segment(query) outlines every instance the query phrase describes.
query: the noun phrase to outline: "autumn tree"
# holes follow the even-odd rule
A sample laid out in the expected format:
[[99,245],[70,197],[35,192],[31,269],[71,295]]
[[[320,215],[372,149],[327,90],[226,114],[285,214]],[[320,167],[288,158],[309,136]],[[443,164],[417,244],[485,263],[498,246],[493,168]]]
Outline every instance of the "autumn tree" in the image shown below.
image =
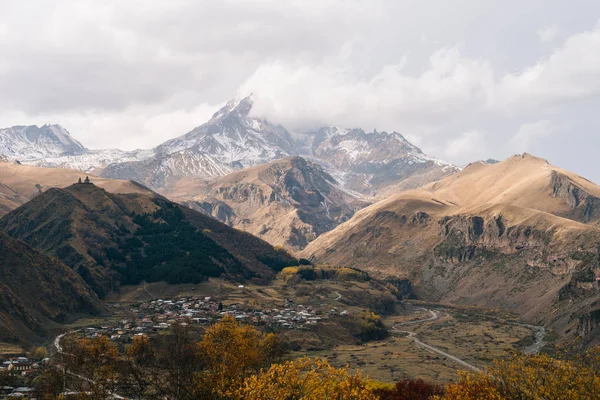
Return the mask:
[[[59,369],[51,368],[44,368],[39,376],[34,379],[35,394],[35,398],[41,400],[56,400],[64,390],[64,375]],[[0,386],[2,386],[1,382]]]
[[243,383],[247,377],[259,371],[261,367],[266,366],[277,357],[280,351],[280,346],[274,335],[264,335],[252,327],[239,325],[233,316],[226,315],[221,322],[208,328],[198,346],[205,361],[205,371],[199,375],[198,385],[209,389],[213,399],[225,399],[230,397]]
[[70,386],[81,392],[87,392],[86,398],[93,400],[105,399],[114,392],[118,379],[118,370],[119,352],[116,345],[109,340],[106,336],[99,336],[93,339],[79,339],[71,343],[67,346],[63,355],[63,376],[69,379]]
[[32,355],[34,359],[42,359],[48,357],[48,352],[47,348],[43,346],[39,346],[33,350]]
[[321,400],[325,399],[336,400],[374,400],[378,398],[367,387],[367,383],[360,373],[350,374],[346,368],[337,369],[323,360],[317,359],[311,359],[306,357],[281,364],[274,364],[267,370],[263,370],[256,375],[252,376],[245,381],[242,387],[237,390],[234,398],[242,400]]
[[535,399],[558,400],[600,399],[600,376],[598,372],[598,365],[600,349],[594,348],[575,358],[551,357],[545,354],[527,355],[515,355],[506,360],[498,361],[484,373],[472,374],[462,374],[459,382],[447,386],[445,394],[441,399],[452,400],[474,400]]
[[157,356],[156,361],[158,369],[153,374],[153,384],[156,388],[157,392],[164,397],[182,400],[204,398],[198,394],[197,375],[205,368],[204,359],[196,341],[191,337],[189,327],[178,324],[172,326],[172,334],[164,338],[157,351]]
[[157,391],[153,384],[159,371],[156,367],[156,349],[151,344],[148,336],[144,335],[134,337],[131,344],[125,350],[121,364],[121,384],[134,399],[151,399],[159,397]]
[[68,351],[65,357],[66,363],[66,372],[70,377],[73,384],[80,391],[90,392],[88,398],[93,400],[98,399],[105,399],[114,392],[118,376],[118,369],[117,369],[119,354],[117,346],[104,336],[99,336],[93,339],[78,339]]
[[367,312],[361,316],[360,333],[360,338],[364,341],[380,340],[388,336],[388,332],[380,316],[372,312]]

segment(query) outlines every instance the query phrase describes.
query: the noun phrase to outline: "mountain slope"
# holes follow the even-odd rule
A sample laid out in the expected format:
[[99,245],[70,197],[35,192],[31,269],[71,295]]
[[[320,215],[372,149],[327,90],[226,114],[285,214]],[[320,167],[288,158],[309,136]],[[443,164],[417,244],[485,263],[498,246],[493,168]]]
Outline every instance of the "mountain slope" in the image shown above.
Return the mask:
[[409,142],[400,134],[396,132],[389,133],[375,131],[368,133],[360,129],[345,129],[334,127],[327,127],[312,133],[313,137],[311,148],[311,153],[313,157],[328,163],[334,170],[341,171],[346,187],[356,191],[384,197],[388,194],[402,190],[415,188],[457,172],[461,169],[448,163],[426,156],[420,149]]
[[321,234],[330,230],[351,217],[355,211],[369,204],[357,194],[342,189],[335,180],[318,165],[296,156],[249,168],[233,173],[200,186],[196,181],[183,181],[171,192],[170,197],[179,196],[184,200],[191,197],[191,201],[182,201],[190,207],[206,213],[236,228],[255,234],[273,244],[296,250],[302,249],[312,240]]
[[85,149],[82,144],[71,137],[68,131],[67,131],[59,125],[46,125],[39,127],[35,126],[16,126],[9,128],[0,129],[0,154],[12,159],[17,159],[23,161],[33,160],[50,157],[57,157],[82,153]]
[[179,179],[186,177],[213,178],[225,175],[234,170],[261,164],[288,156],[294,153],[295,145],[291,135],[282,127],[273,125],[263,119],[255,118],[248,116],[252,106],[252,99],[248,97],[243,99],[231,101],[212,116],[209,121],[184,135],[170,140],[153,149],[154,156],[146,160],[110,165],[101,172],[101,176],[128,179],[133,179],[157,189],[172,185]]
[[232,100],[216,113],[212,117],[208,122],[180,137],[168,141],[159,146],[155,150],[158,155],[171,154],[178,151],[189,149],[210,154],[222,162],[240,167],[253,166],[290,155],[295,151],[295,145],[291,136],[283,127],[273,125],[264,119],[251,117],[250,113],[253,103],[251,97],[247,97],[240,100]]
[[[25,203],[42,192],[54,187],[64,187],[76,182],[81,178],[85,178],[85,174],[79,171],[67,169],[43,168],[19,164],[5,160],[0,160],[0,216],[5,214]],[[91,176],[95,184],[106,189],[111,192],[120,193],[151,193],[150,190],[132,181],[110,179]]]
[[75,316],[87,314],[96,314],[103,311],[103,307],[97,297],[77,274],[59,260],[47,256],[18,240],[11,238],[0,232],[0,340],[19,342],[31,342],[46,334],[59,323],[66,322]]
[[595,207],[600,188],[583,178],[550,165],[544,160],[526,154],[513,157],[497,164],[474,163],[459,173],[419,189],[404,192],[359,211],[352,219],[309,244],[301,255],[336,265],[355,266],[383,274],[409,276],[419,294],[426,298],[453,303],[504,308],[518,312],[526,319],[549,324],[562,335],[580,335],[591,340],[599,328],[600,293],[597,279],[600,275],[600,261],[598,251],[600,238]]
[[272,124],[267,119],[253,116],[252,111],[253,102],[251,96],[239,100],[231,101],[221,109],[207,122],[184,135],[168,141],[152,150],[154,155],[147,159],[109,165],[101,172],[101,176],[136,180],[157,190],[166,191],[176,186],[179,180],[188,178],[213,179],[226,175],[234,170],[255,166],[295,155],[307,157],[323,166],[329,174],[333,175],[342,187],[365,194],[384,196],[392,192],[420,186],[456,172],[460,168],[427,156],[398,133],[375,132],[367,133],[360,129],[343,129],[335,127],[325,127],[314,132],[290,134],[284,127]]
[[151,187],[165,189],[175,184],[181,179],[188,177],[201,177],[210,178],[222,176],[235,171],[231,166],[220,161],[217,158],[202,151],[198,152],[187,149],[173,153],[160,156],[156,156],[146,160],[111,164],[102,171],[102,175],[113,178],[124,179],[129,179],[146,184]]
[[137,284],[143,280],[152,281],[166,280],[171,283],[200,282],[210,276],[224,276],[238,280],[257,278],[269,279],[274,275],[274,271],[295,262],[287,253],[275,250],[265,242],[250,235],[233,229],[209,217],[171,202],[153,193],[114,194],[106,191],[92,184],[74,184],[64,189],[50,189],[0,219],[0,229],[61,260],[79,273],[101,298],[120,284]]

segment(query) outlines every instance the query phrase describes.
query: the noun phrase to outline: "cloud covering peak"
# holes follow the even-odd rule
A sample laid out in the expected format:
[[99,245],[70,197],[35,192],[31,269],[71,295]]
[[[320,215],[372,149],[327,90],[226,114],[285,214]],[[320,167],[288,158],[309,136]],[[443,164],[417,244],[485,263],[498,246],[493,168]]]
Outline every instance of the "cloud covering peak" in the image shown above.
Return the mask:
[[216,110],[233,97],[254,93],[253,113],[286,126],[289,130],[305,130],[327,125],[398,131],[417,143],[428,153],[461,165],[475,159],[500,158],[525,149],[598,181],[600,172],[586,162],[600,145],[595,107],[600,96],[600,4],[583,1],[569,2],[516,1],[474,2],[466,0],[444,2],[326,0],[316,1],[235,0],[182,2],[112,1],[82,1],[75,2],[41,1],[34,7],[9,1],[0,4],[0,90],[7,95],[0,97],[0,126],[61,123],[88,147],[149,148],[206,122]]

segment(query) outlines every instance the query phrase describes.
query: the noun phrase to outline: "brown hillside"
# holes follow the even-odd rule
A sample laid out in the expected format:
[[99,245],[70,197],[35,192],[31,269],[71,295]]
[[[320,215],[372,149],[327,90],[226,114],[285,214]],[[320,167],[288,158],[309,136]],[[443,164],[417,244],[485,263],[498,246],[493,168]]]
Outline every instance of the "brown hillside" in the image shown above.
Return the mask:
[[134,193],[120,194],[111,193],[93,184],[75,184],[63,189],[49,189],[0,219],[0,229],[40,250],[57,257],[79,273],[101,298],[120,284],[136,284],[142,281],[167,281],[171,283],[198,283],[212,276],[225,276],[237,280],[256,278],[270,279],[277,270],[296,262],[286,252],[276,250],[265,242],[248,234],[233,229],[209,217],[169,201],[159,195]]
[[[40,193],[54,187],[65,187],[85,178],[86,174],[80,171],[65,169],[36,167],[0,160],[0,216],[5,214],[23,204]],[[150,193],[150,190],[132,181],[102,178],[90,175],[95,184],[113,193]]]
[[300,157],[292,157],[235,172],[210,182],[203,183],[192,180],[181,181],[166,194],[195,209],[212,216],[229,225],[256,235],[274,245],[283,246],[295,251],[303,248],[311,241],[323,233],[329,231],[352,216],[354,212],[368,204],[361,196],[341,188],[333,177],[326,173],[322,167]]
[[552,166],[544,160],[524,154],[494,165],[472,164],[459,173],[416,190],[404,192],[359,211],[352,219],[320,237],[306,248],[302,255],[325,263],[357,267],[383,274],[408,276],[423,297],[452,303],[504,308],[516,311],[529,320],[551,324],[559,333],[571,336],[575,334],[591,339],[600,328],[600,292],[597,279],[600,275],[598,213],[596,207],[600,190],[598,186],[576,175]]
[[9,237],[0,232],[0,340],[22,343],[35,341],[41,336],[45,336],[60,323],[68,322],[74,317],[88,314],[96,314],[103,311],[103,307],[97,297],[79,276],[67,266],[55,258],[49,257],[18,240]]

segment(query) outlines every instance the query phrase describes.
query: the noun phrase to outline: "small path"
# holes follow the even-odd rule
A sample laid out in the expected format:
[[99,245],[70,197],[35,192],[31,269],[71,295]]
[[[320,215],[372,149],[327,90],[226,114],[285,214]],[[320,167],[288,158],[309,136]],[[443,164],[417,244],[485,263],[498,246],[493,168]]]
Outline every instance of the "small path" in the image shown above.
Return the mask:
[[144,292],[150,296],[152,300],[155,300],[156,299],[155,296],[152,295],[147,289],[147,285],[145,281],[143,283],[143,288]]
[[424,319],[410,321],[396,324],[394,325],[403,326],[407,326],[420,323],[431,321],[438,319],[440,317],[440,313],[441,312],[422,308],[424,309],[421,309],[430,313],[431,317]]
[[78,332],[77,330],[73,330],[75,331],[70,331],[59,335],[55,338],[54,343],[53,341],[54,346],[59,354],[64,354],[63,349],[61,343],[62,338],[66,336],[67,335]]

